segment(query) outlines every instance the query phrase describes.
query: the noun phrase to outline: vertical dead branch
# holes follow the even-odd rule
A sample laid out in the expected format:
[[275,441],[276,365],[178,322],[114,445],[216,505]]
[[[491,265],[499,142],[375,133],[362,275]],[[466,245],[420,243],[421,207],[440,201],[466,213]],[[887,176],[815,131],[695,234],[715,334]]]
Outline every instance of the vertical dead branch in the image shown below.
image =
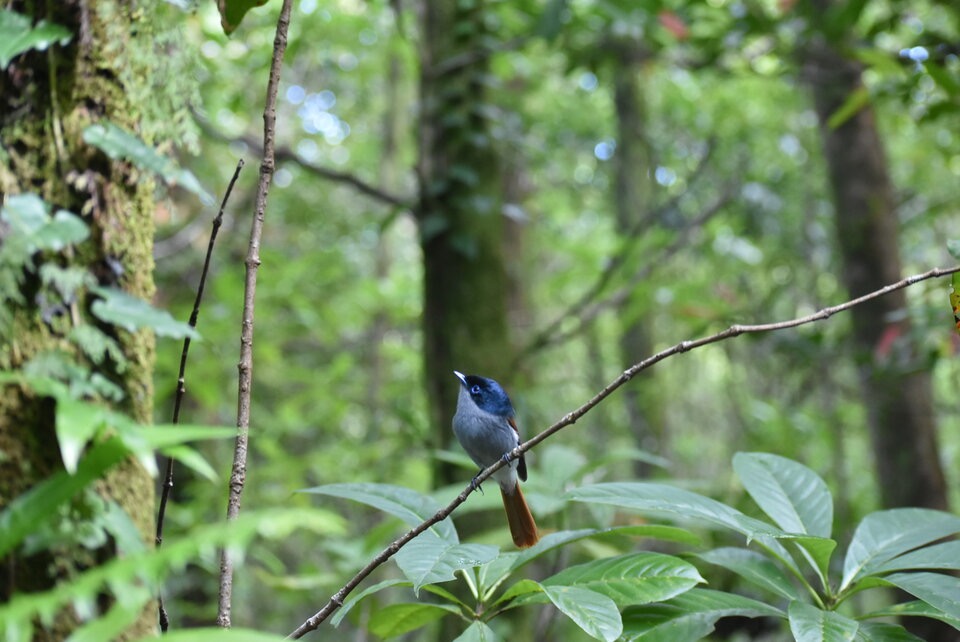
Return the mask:
[[[200,307],[214,247],[219,230],[222,224],[224,211],[244,163],[240,158],[227,188],[218,213],[212,224],[212,229],[205,258],[200,277],[195,301],[189,320],[190,328],[196,328]],[[171,455],[166,462],[165,480],[162,488],[158,511],[155,541],[156,548],[161,548],[163,540],[163,531],[166,507],[174,484],[174,459]],[[182,403],[185,393],[185,371],[191,340],[188,335],[184,340],[182,349],[175,395],[172,423],[178,425]],[[169,627],[169,620],[164,606],[162,593],[158,597],[159,622],[161,631],[166,632]]]
[[[259,251],[267,197],[275,166],[275,132],[277,95],[283,58],[287,43],[287,33],[293,4],[292,0],[284,0],[277,25],[263,117],[264,121],[263,149],[255,207],[247,256],[239,365],[237,435],[229,485],[227,520],[234,520],[239,514],[241,497],[245,481],[252,381],[253,361],[252,357],[254,310],[257,271],[260,263]],[[220,574],[217,625],[228,629],[231,624],[231,605],[233,574],[233,563],[231,555],[226,548],[220,551]]]

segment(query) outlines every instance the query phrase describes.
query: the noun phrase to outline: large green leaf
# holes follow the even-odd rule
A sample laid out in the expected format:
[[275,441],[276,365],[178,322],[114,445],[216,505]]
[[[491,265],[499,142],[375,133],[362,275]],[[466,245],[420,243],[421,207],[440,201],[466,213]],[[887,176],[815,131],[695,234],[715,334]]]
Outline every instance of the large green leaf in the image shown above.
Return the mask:
[[700,639],[713,631],[716,621],[724,617],[768,617],[785,618],[787,614],[762,602],[734,594],[699,588],[695,588],[662,604],[654,604],[628,608],[623,611],[624,637],[629,640],[643,640],[647,642],[672,642],[676,640],[690,641]]
[[931,605],[945,614],[951,619],[960,620],[960,578],[950,575],[926,572],[904,572],[887,575],[883,579]]
[[952,617],[924,601],[917,600],[915,601],[894,604],[882,609],[874,611],[862,617],[865,619],[870,618],[900,618],[905,616],[918,617],[926,617],[942,621],[960,630],[960,618]]
[[340,623],[358,603],[367,597],[388,588],[400,586],[412,586],[411,582],[398,578],[390,578],[370,586],[361,591],[353,593],[345,600],[343,604],[334,614],[331,618],[331,624],[336,628]]
[[[432,516],[441,509],[440,505],[429,497],[407,488],[386,484],[362,483],[332,484],[304,489],[298,492],[324,495],[353,500],[373,507],[399,518],[410,526],[416,526]],[[449,544],[457,544],[459,540],[451,519],[447,518],[433,525],[429,530],[437,535],[440,539]]]
[[496,546],[480,544],[461,544],[447,542],[428,530],[417,536],[397,552],[394,559],[407,578],[413,583],[414,591],[418,592],[421,587],[426,584],[455,580],[455,571],[481,565],[495,558],[500,550]]
[[474,621],[461,635],[455,638],[453,642],[499,642],[501,639],[488,625],[481,621]]
[[72,37],[71,31],[62,26],[41,20],[34,26],[28,16],[4,9],[0,11],[0,68],[6,69],[14,57],[33,49],[44,50],[53,44],[66,45]]
[[694,566],[676,557],[658,553],[642,552],[615,557],[601,559],[569,567],[543,581],[542,586],[575,586],[589,589],[613,599],[618,607],[666,600],[690,589],[704,581]]
[[607,642],[611,642],[619,637],[622,631],[622,623],[620,614],[614,601],[602,594],[583,588],[571,586],[542,586],[543,592],[552,603],[591,637]]
[[726,568],[755,585],[782,597],[792,600],[802,599],[802,593],[781,568],[774,563],[770,558],[758,552],[747,549],[731,547],[726,547],[713,550],[698,556],[705,561]]
[[734,455],[733,466],[748,493],[767,515],[784,530],[791,533],[801,533],[829,539],[832,532],[833,502],[827,485],[817,474],[802,464],[780,456],[766,453],[741,453]]
[[900,508],[872,513],[864,518],[858,526],[850,543],[844,563],[844,570],[840,590],[846,589],[857,579],[871,574],[895,557],[935,541],[960,532],[960,517],[945,512],[919,508]]
[[459,609],[448,605],[441,605],[425,603],[400,603],[386,606],[376,611],[371,617],[368,624],[369,630],[375,634],[385,639],[402,635],[442,618],[446,615],[459,613]]
[[879,573],[916,569],[931,569],[960,570],[960,540],[954,540],[920,548],[898,556],[874,568],[873,573]]
[[855,638],[857,642],[923,642],[923,640],[912,634],[901,626],[893,624],[878,622],[861,622]]
[[167,311],[158,309],[146,302],[119,289],[110,287],[95,287],[91,289],[101,297],[96,300],[91,307],[93,314],[103,321],[113,324],[129,331],[145,328],[151,329],[159,336],[181,339],[188,337],[195,340],[200,338],[199,333],[187,323],[176,321]]
[[859,627],[858,622],[835,612],[823,610],[804,602],[795,601],[790,604],[788,613],[790,628],[796,642],[848,642],[854,640]]
[[582,487],[568,491],[567,496],[573,500],[587,503],[606,504],[639,511],[644,513],[668,517],[681,521],[698,521],[727,528],[745,535],[748,540],[757,540],[782,562],[799,572],[791,555],[775,538],[791,536],[777,527],[747,516],[736,509],[711,498],[686,490],[663,484],[638,482],[614,482]]
[[598,538],[619,536],[657,539],[695,546],[700,543],[700,538],[687,530],[671,526],[648,524],[649,525],[628,526],[603,529],[583,529],[572,531],[560,531],[547,534],[534,546],[517,552],[503,553],[491,562],[480,567],[478,573],[479,592],[485,599],[489,599],[498,586],[517,570],[550,550],[587,538]]
[[98,148],[112,158],[130,161],[137,167],[156,173],[168,186],[179,186],[197,195],[203,204],[208,205],[213,202],[213,198],[200,184],[196,177],[188,170],[181,168],[172,158],[165,156],[134,134],[111,122],[105,120],[89,126],[83,132],[84,141]]

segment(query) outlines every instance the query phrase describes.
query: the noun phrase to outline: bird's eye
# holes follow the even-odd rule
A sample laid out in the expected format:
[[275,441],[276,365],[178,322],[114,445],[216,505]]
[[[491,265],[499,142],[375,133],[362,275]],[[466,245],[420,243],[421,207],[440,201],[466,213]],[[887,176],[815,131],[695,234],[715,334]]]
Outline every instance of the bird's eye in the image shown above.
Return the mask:
[[471,389],[471,394],[479,394],[480,392],[480,386],[478,385],[474,385]]

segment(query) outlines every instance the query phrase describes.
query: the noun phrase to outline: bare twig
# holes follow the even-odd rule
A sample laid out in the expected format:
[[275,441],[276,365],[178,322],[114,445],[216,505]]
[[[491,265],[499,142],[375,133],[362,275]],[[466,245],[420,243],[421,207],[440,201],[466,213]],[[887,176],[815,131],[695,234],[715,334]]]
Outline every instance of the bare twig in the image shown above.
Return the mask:
[[633,365],[584,404],[564,416],[551,426],[509,452],[506,457],[485,469],[446,506],[425,521],[408,531],[389,545],[354,576],[316,613],[295,629],[287,638],[298,639],[307,633],[316,629],[338,608],[342,606],[347,595],[378,567],[384,563],[411,540],[431,526],[450,516],[455,509],[466,500],[474,487],[484,481],[508,462],[518,457],[562,429],[573,424],[639,373],[672,356],[744,334],[763,333],[797,327],[826,319],[835,314],[922,281],[960,272],[960,265],[947,268],[935,268],[921,274],[911,276],[872,292],[838,305],[824,308],[812,314],[786,321],[754,325],[734,325],[721,332],[695,340],[684,341],[651,356]]
[[[412,200],[389,192],[365,181],[354,174],[328,168],[309,161],[288,146],[277,146],[274,153],[276,162],[291,162],[295,163],[308,172],[323,179],[347,185],[355,189],[360,193],[389,206],[405,209],[410,209],[412,205]],[[254,152],[262,155],[263,143],[252,136],[247,135],[232,138],[221,132],[205,118],[198,114],[194,114],[196,121],[204,133],[220,141],[231,143],[239,143],[244,145]]]
[[[194,305],[188,322],[191,328],[196,328],[201,303],[214,247],[219,230],[222,224],[225,208],[244,163],[241,158],[237,164],[235,171],[228,185],[218,213],[213,222],[207,250],[199,281]],[[174,457],[168,456],[166,463],[166,471],[159,504],[155,540],[155,546],[159,549],[162,545],[165,513],[170,493],[174,485]],[[182,349],[175,395],[172,423],[178,425],[182,403],[185,393],[185,371],[191,340],[188,335],[184,340]],[[169,618],[165,609],[162,594],[158,595],[159,622],[162,633],[169,629]]]
[[[239,370],[237,433],[230,479],[227,512],[227,520],[235,520],[239,513],[241,497],[245,481],[252,384],[254,307],[257,271],[260,264],[260,245],[268,192],[275,167],[274,155],[277,95],[283,58],[287,44],[287,37],[293,0],[284,0],[277,25],[268,82],[264,113],[263,153],[260,167],[255,209],[247,255],[240,351]],[[231,605],[233,574],[232,554],[225,548],[220,550],[220,569],[217,625],[227,629],[231,624]]]

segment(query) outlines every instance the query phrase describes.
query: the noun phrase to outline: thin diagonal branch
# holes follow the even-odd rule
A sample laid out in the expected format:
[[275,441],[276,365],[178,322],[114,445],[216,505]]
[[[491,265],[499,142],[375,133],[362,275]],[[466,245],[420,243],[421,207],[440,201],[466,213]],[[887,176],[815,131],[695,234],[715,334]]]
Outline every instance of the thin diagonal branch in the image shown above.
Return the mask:
[[812,314],[785,321],[753,325],[734,325],[721,332],[698,339],[680,342],[633,365],[584,404],[564,416],[551,426],[509,452],[508,456],[485,469],[448,504],[428,519],[405,533],[388,546],[365,566],[352,578],[316,613],[295,629],[287,638],[298,639],[307,633],[316,629],[338,608],[342,606],[347,596],[367,577],[411,540],[431,526],[450,516],[457,507],[465,501],[476,484],[483,482],[508,462],[520,456],[554,434],[576,422],[639,373],[672,356],[744,334],[764,333],[792,328],[827,319],[833,315],[869,301],[925,280],[960,272],[960,265],[947,268],[935,268],[921,274],[911,276],[872,292],[840,304],[822,309]]
[[[293,0],[284,0],[277,25],[267,88],[264,113],[263,150],[255,206],[247,255],[240,351],[239,369],[237,433],[230,479],[227,509],[227,521],[233,521],[238,515],[245,481],[252,387],[253,357],[254,308],[257,273],[260,262],[260,246],[268,193],[275,167],[274,159],[277,96],[283,59],[287,44],[287,37]],[[220,570],[217,625],[224,628],[231,627],[231,606],[233,575],[233,555],[225,548],[220,550]]]
[[[215,242],[223,220],[224,211],[244,163],[243,159],[239,159],[235,171],[228,185],[219,210],[214,220],[202,269],[193,308],[188,322],[191,328],[196,328],[199,313]],[[159,504],[155,540],[155,546],[159,549],[163,542],[163,532],[166,508],[174,482],[174,457],[168,456],[166,463],[166,471]],[[185,371],[191,340],[188,335],[184,340],[182,349],[175,395],[172,423],[178,424],[183,399],[185,395]],[[159,624],[162,632],[166,632],[169,627],[169,619],[163,603],[162,593],[158,597]]]
[[[399,196],[365,181],[353,173],[330,169],[307,160],[288,146],[277,146],[274,153],[276,162],[293,162],[299,166],[305,171],[323,179],[348,185],[360,193],[388,206],[409,210],[412,206],[412,199]],[[217,140],[229,143],[239,143],[245,146],[254,153],[262,155],[263,149],[263,143],[252,136],[246,135],[232,138],[220,131],[204,117],[195,113],[195,120],[204,133]]]

